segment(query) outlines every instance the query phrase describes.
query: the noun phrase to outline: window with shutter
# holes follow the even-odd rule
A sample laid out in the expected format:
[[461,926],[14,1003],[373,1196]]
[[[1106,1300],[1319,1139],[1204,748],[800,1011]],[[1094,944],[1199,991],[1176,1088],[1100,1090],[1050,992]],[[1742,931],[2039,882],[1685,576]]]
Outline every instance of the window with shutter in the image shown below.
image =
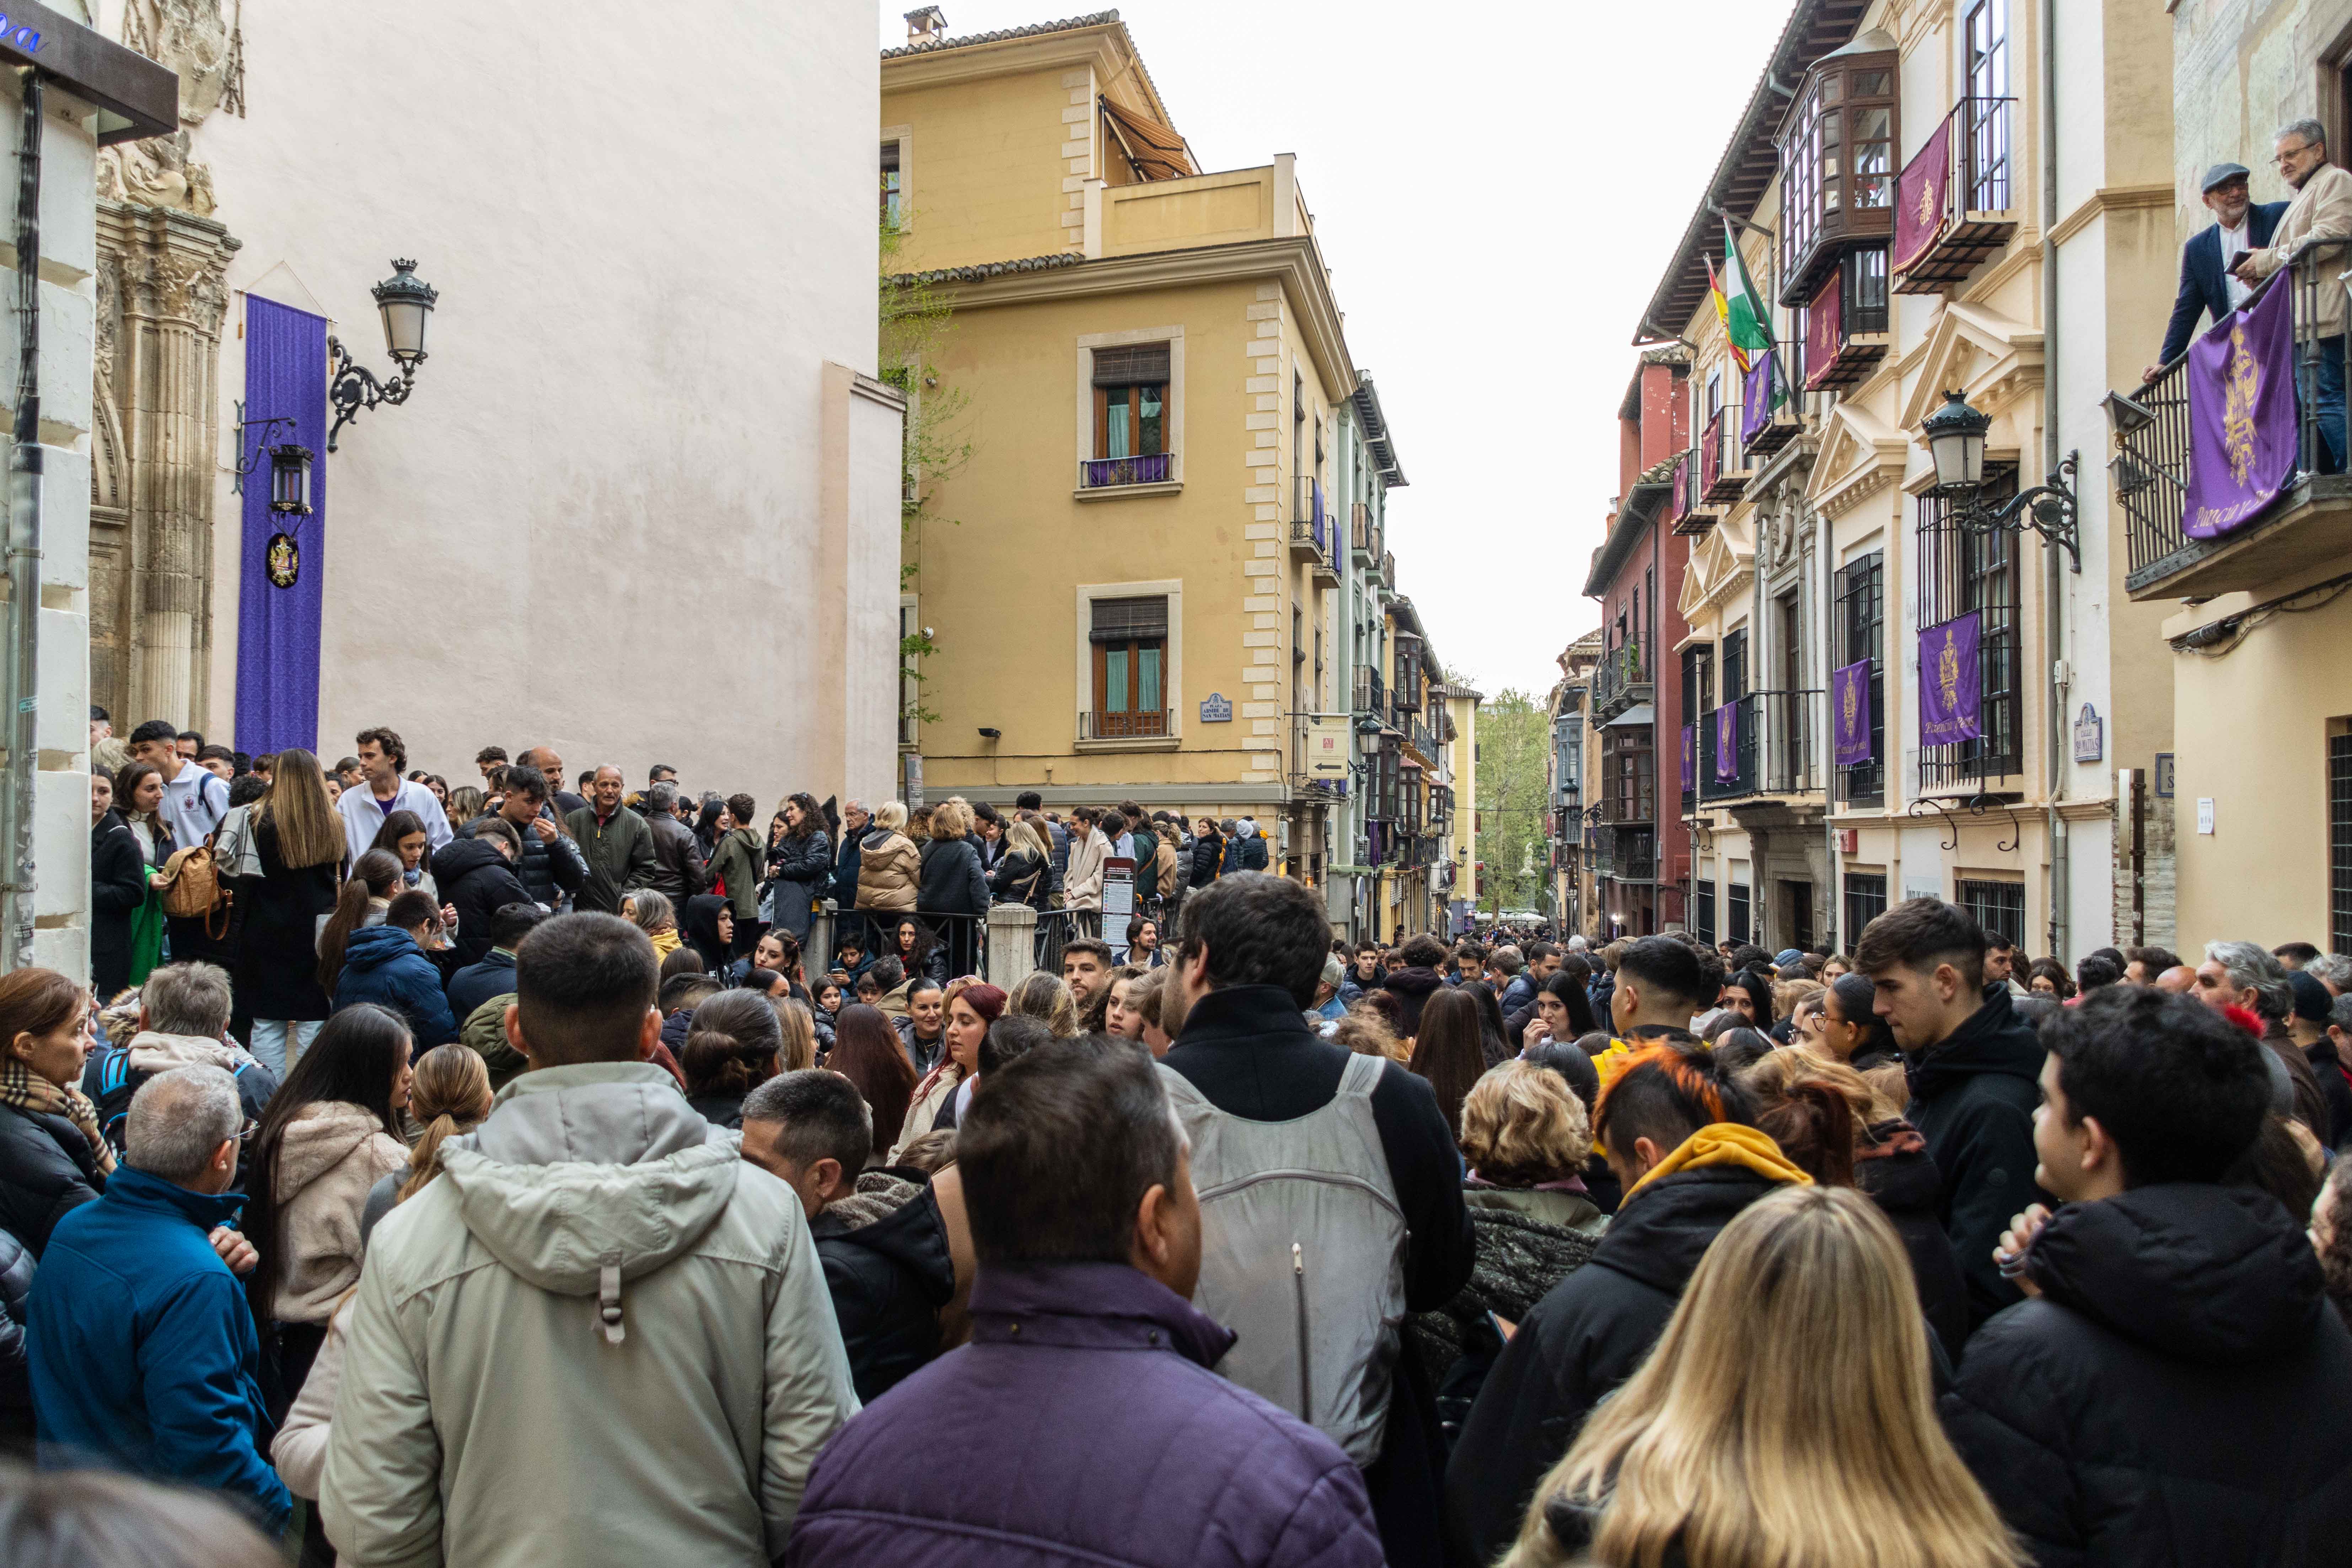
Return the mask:
[[1096,599],[1090,603],[1094,697],[1091,739],[1109,739],[1168,735],[1170,714],[1164,705],[1164,677],[1169,626],[1168,598],[1160,595]]
[[[1166,396],[1170,379],[1171,352],[1168,342],[1097,347],[1092,354],[1096,415],[1095,457],[1099,460],[1159,457],[1166,455]],[[1167,479],[1163,470],[1155,478]]]

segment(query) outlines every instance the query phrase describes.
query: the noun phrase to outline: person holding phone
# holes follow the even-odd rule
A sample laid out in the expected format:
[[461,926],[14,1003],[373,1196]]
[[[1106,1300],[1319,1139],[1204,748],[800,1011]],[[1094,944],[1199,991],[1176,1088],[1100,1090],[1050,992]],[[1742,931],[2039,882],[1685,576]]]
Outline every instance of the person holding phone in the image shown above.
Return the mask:
[[2157,363],[2146,370],[2143,382],[2153,382],[2165,367],[2181,356],[2204,317],[2217,322],[2245,303],[2252,288],[2234,272],[2243,256],[2267,247],[2287,202],[2252,203],[2249,172],[2242,163],[2223,163],[2212,165],[2203,177],[2201,200],[2216,221],[2187,241],[2182,249],[2179,289]]

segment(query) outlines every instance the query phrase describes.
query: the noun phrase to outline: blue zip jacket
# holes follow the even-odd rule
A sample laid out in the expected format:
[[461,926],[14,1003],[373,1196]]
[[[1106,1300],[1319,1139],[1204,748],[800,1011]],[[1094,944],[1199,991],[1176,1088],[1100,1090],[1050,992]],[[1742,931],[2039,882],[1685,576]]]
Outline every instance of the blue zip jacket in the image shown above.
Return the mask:
[[109,1180],[105,1194],[59,1220],[42,1257],[29,1302],[30,1371],[44,1469],[100,1464],[152,1479],[227,1493],[273,1535],[282,1532],[291,1510],[289,1493],[262,1455],[269,1426],[258,1374],[259,1344],[245,1290],[207,1239],[212,1229],[229,1221],[244,1201],[239,1194],[205,1195],[125,1165]]
[[376,925],[352,933],[332,1003],[337,1010],[362,1001],[387,1006],[407,1019],[418,1052],[458,1039],[458,1028],[446,996],[439,972],[407,931],[387,925]]

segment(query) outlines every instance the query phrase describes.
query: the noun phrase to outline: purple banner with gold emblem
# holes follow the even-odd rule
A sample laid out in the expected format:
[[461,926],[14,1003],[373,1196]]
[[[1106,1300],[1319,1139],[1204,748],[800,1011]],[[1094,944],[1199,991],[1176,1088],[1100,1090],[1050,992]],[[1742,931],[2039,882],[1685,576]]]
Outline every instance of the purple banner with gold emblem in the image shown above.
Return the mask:
[[1853,766],[1873,761],[1872,733],[1874,722],[1870,687],[1871,661],[1865,659],[1832,671],[1830,689],[1835,760],[1838,766]]
[[1981,736],[1981,621],[1979,613],[1972,613],[1921,629],[1919,637],[1920,741],[1923,745],[1948,744]]
[[1695,725],[1685,724],[1681,729],[1680,778],[1682,790],[1686,793],[1696,789],[1695,762]]
[[1842,271],[1833,270],[1806,307],[1804,346],[1805,387],[1809,390],[1818,390],[1837,369],[1837,359],[1843,342],[1842,324]]
[[1743,446],[1752,443],[1769,422],[1775,403],[1772,395],[1773,381],[1778,373],[1777,350],[1768,350],[1752,363],[1743,381],[1740,437]]
[[1916,261],[1935,240],[1940,231],[1951,167],[1950,150],[1951,119],[1948,117],[1898,176],[1892,267],[1898,274]]
[[2229,532],[2253,519],[2277,499],[2296,468],[2298,435],[2292,323],[2287,285],[2276,285],[2191,343],[2187,366],[2191,449],[2182,529],[2189,538],[2209,539]]
[[1714,773],[1717,780],[1727,781],[1734,778],[1737,771],[1737,703],[1727,702],[1716,710],[1714,728],[1715,733]]

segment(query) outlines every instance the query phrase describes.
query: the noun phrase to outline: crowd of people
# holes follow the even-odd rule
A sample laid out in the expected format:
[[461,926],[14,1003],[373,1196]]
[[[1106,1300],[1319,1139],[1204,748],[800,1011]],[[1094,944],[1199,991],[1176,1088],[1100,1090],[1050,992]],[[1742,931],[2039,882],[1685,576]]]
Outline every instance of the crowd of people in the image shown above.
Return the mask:
[[[39,1468],[0,1468],[0,1557],[37,1563],[635,1563],[1552,1565],[2324,1563],[2352,1510],[2352,957],[2217,941],[2196,966],[2153,947],[2037,963],[1935,899],[1889,909],[1843,954],[1653,936],[1595,946],[1528,930],[1348,944],[1312,889],[1250,864],[1255,827],[1106,808],[784,802],[762,830],[751,795],[688,796],[666,768],[632,792],[614,766],[572,780],[548,749],[482,754],[483,788],[411,774],[397,734],[367,731],[347,769],[293,749],[243,765],[163,725],[141,725],[115,780],[94,774],[93,858],[131,857],[130,933],[80,976],[28,967],[0,977],[0,1449]],[[956,939],[956,898],[1094,912],[1022,978]],[[1100,871],[1121,858],[1140,895],[1123,931],[1100,928]]]

